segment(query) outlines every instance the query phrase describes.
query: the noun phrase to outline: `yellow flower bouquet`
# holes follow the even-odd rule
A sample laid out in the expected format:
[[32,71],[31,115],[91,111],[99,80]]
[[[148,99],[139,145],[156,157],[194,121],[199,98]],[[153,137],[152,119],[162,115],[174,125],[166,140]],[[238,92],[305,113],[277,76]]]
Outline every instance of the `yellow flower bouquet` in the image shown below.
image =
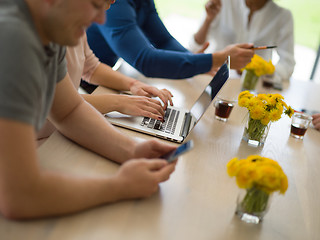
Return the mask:
[[227,165],[227,172],[230,177],[236,177],[236,182],[240,189],[245,189],[245,193],[238,198],[236,213],[243,221],[250,222],[259,223],[263,218],[268,208],[270,201],[270,195],[274,192],[278,191],[282,194],[284,194],[288,187],[288,181],[287,177],[278,163],[274,160],[256,155],[252,155],[244,159],[232,158]]
[[250,63],[249,63],[242,69],[243,73],[242,86],[243,90],[254,90],[260,76],[268,74],[273,74],[275,70],[275,68],[271,61],[271,60],[268,62],[258,55],[254,54],[253,58],[252,58]]
[[244,130],[243,139],[244,140],[253,145],[260,145],[264,144],[269,128],[271,122],[278,121],[281,117],[283,113],[287,115],[291,118],[294,112],[294,110],[284,102],[284,97],[280,94],[262,94],[254,95],[248,91],[244,91],[239,94],[238,99],[238,105],[241,107],[246,107],[248,111],[249,115],[247,125]]

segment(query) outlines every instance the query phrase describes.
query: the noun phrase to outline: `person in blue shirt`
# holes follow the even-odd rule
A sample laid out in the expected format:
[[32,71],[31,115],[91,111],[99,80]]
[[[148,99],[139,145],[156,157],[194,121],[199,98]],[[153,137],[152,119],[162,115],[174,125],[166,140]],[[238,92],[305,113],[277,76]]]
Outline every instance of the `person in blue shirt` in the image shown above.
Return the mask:
[[116,2],[108,11],[107,16],[107,20],[104,25],[93,24],[87,31],[89,45],[101,62],[113,66],[120,57],[146,76],[163,78],[180,79],[191,77],[198,74],[208,73],[213,75],[218,67],[222,65],[228,55],[231,57],[231,68],[236,69],[240,69],[249,63],[254,53],[252,49],[253,45],[247,43],[231,45],[220,51],[210,54],[195,54],[190,52],[186,49],[174,38],[169,33],[159,17],[153,0],[122,0]]

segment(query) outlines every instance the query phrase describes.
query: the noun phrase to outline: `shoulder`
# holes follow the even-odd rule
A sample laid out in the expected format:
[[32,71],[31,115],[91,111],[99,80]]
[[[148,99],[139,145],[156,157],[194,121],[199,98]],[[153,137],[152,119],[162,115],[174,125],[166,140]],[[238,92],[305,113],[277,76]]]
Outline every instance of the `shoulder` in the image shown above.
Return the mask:
[[8,4],[4,6],[0,5],[1,9],[0,10],[0,28],[2,33],[0,39],[1,43],[9,42],[12,44],[26,45],[30,41],[36,41],[35,28],[30,15],[24,7],[17,5],[13,3]]
[[3,34],[1,35],[0,42],[0,50],[2,57],[14,56],[21,57],[31,57],[35,54],[41,54],[42,50],[41,46],[40,41],[32,28],[25,22],[20,19],[9,19],[7,22],[0,21],[0,28]]
[[283,18],[287,20],[292,20],[293,18],[292,14],[290,10],[280,6],[273,1],[270,1],[269,6],[270,4],[269,8],[270,6],[270,11],[274,12],[278,16],[281,18]]
[[[38,74],[40,74],[41,70],[43,67],[44,51],[39,39],[37,35],[33,29],[32,25],[19,16],[7,18],[4,22],[0,20],[0,28],[3,33],[0,39],[0,63],[3,70],[0,75],[8,79],[18,79],[24,76],[28,76]],[[33,68],[33,72],[29,71]]]

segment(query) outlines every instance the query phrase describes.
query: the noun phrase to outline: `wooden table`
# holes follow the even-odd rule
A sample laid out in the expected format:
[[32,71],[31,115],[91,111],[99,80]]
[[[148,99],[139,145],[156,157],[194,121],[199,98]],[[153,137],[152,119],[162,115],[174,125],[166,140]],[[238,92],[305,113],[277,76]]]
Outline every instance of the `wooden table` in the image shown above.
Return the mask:
[[[180,158],[175,171],[167,182],[161,184],[160,191],[149,199],[126,201],[99,207],[68,216],[30,221],[9,221],[0,216],[0,239],[29,239],[36,240],[69,239],[156,240],[161,239],[170,240],[249,239],[281,240],[286,239],[320,239],[320,157],[320,132],[312,128],[308,129],[304,140],[298,140],[289,136],[290,128],[290,119],[285,115],[277,122],[272,124],[265,145],[257,148],[251,147],[241,140],[243,132],[246,110],[237,106],[233,109],[229,121],[225,123],[214,119],[214,107],[211,106],[188,138],[194,140],[195,149]],[[259,154],[277,160],[289,178],[289,188],[284,196],[275,194],[272,200],[271,207],[262,224],[255,225],[242,222],[235,214],[236,199],[239,190],[234,180],[226,174],[226,163],[235,156],[242,158],[252,154]],[[115,173],[120,166],[82,148],[63,137],[59,133],[55,133],[39,148],[40,164],[44,167],[71,174],[101,175]],[[210,78],[202,74],[192,79],[177,81],[158,79],[143,79],[156,86],[169,88],[175,96],[174,101],[176,105],[190,107],[197,98]],[[287,103],[296,108],[308,108],[320,111],[320,86],[310,82],[302,82],[294,81],[282,91]],[[230,98],[236,98],[241,89],[239,79],[230,79],[219,95]],[[125,133],[141,140],[150,138],[150,136],[122,129]],[[94,94],[101,94],[108,90],[99,87]],[[265,88],[258,91],[266,92]]]

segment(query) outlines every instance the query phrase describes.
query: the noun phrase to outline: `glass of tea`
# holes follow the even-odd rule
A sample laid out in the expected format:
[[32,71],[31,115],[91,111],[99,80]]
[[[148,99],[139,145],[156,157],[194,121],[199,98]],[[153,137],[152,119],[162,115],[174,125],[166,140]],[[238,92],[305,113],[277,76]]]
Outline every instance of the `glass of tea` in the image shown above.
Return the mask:
[[236,101],[232,100],[228,100],[224,99],[218,97],[216,101],[214,102],[215,110],[215,118],[218,120],[225,122],[227,121],[230,115]]
[[269,75],[270,74],[266,75],[262,75],[261,77],[262,81],[262,86],[265,88],[272,88],[273,86],[273,76],[274,78],[273,74]]
[[312,118],[311,116],[304,113],[296,112],[292,117],[291,130],[290,135],[295,138],[299,139],[303,139],[306,132],[312,120]]

